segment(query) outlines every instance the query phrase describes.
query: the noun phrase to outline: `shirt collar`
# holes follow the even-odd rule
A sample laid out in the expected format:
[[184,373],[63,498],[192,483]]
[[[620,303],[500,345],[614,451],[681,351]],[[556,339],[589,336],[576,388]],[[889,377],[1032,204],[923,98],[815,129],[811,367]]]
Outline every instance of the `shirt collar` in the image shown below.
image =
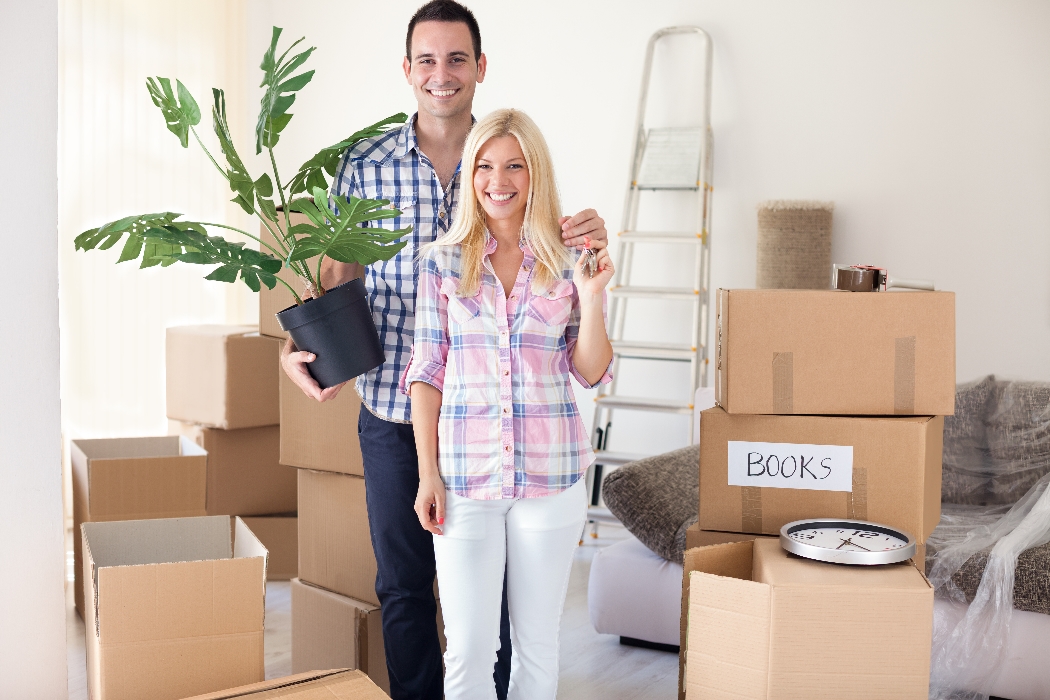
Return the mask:
[[[487,256],[492,254],[497,248],[497,241],[487,229],[485,229],[485,244],[483,254]],[[520,237],[519,240],[519,248],[525,253],[527,257],[533,257],[533,254],[524,237]]]

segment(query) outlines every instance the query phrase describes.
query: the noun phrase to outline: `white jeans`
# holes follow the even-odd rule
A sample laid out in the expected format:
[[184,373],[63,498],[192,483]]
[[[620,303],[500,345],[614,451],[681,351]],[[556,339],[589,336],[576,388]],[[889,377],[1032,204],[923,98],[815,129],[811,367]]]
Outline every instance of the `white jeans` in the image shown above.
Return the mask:
[[506,570],[512,646],[512,661],[508,700],[555,700],[558,677],[559,629],[572,561],[586,518],[587,494],[583,477],[570,488],[550,497],[509,500],[474,500],[447,493],[443,535],[434,537],[438,581],[446,639],[444,691],[446,700],[492,700],[496,697],[492,673],[497,656],[503,579]]

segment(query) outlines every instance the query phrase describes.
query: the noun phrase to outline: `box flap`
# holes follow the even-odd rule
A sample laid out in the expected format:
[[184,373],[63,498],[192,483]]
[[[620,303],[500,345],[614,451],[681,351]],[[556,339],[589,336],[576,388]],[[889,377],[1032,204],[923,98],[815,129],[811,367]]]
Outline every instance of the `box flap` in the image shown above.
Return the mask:
[[854,566],[816,561],[792,555],[783,549],[778,539],[762,539],[754,541],[754,580],[780,587],[801,586],[810,588],[818,586],[827,587],[846,587],[903,591],[910,590],[924,592],[930,590],[930,584],[910,561],[880,566]]
[[242,518],[234,516],[233,558],[238,559],[244,558],[261,557],[263,561],[264,581],[268,558],[268,550],[248,527]]
[[231,558],[232,554],[229,520],[227,516],[207,516],[203,517],[84,523],[85,540],[90,546],[95,567],[125,566],[192,561],[201,561]]
[[[75,452],[79,451],[89,460],[112,459],[141,459],[157,457],[175,457],[184,454],[180,448],[180,439],[176,436],[160,436],[156,437],[124,438],[75,440],[71,442]],[[187,454],[201,454],[203,450],[198,449]]]
[[691,550],[687,553],[690,559],[690,570],[703,572],[720,576],[740,579],[748,581],[752,580],[753,553],[754,539],[702,547]]
[[388,696],[384,693],[361,671],[353,670],[332,670],[330,671],[316,671],[273,679],[260,683],[189,698],[186,700],[231,700],[235,698],[252,697],[259,700],[284,697],[294,697],[298,700],[333,700],[337,697],[341,700],[388,700]]
[[[686,697],[730,697],[763,700],[767,697],[767,679],[769,667],[769,650],[771,587],[765,584],[696,571],[690,574],[690,597],[688,627],[688,644],[685,672]],[[734,543],[711,548],[735,547],[751,543]]]

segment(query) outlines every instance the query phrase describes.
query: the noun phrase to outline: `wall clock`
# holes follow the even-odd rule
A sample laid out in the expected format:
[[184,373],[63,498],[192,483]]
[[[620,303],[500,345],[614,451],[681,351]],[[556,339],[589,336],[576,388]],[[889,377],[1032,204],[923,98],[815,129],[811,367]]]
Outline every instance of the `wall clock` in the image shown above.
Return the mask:
[[858,565],[877,565],[895,563],[907,560],[915,555],[916,545],[912,537],[902,530],[871,522],[847,519],[806,519],[788,523],[782,527],[780,533],[780,544],[786,551],[807,558],[832,563]]

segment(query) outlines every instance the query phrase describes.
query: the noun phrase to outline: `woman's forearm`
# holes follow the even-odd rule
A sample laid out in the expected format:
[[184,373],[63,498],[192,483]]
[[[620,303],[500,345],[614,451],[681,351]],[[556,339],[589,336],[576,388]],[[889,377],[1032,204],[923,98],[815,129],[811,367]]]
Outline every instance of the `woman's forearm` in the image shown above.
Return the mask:
[[608,338],[603,312],[603,298],[601,294],[586,298],[581,292],[580,305],[581,316],[578,335],[572,359],[577,372],[591,385],[596,384],[604,375],[612,358],[612,348]]
[[413,382],[410,388],[413,430],[417,453],[420,477],[438,473],[438,422],[443,393],[433,386],[424,382]]

